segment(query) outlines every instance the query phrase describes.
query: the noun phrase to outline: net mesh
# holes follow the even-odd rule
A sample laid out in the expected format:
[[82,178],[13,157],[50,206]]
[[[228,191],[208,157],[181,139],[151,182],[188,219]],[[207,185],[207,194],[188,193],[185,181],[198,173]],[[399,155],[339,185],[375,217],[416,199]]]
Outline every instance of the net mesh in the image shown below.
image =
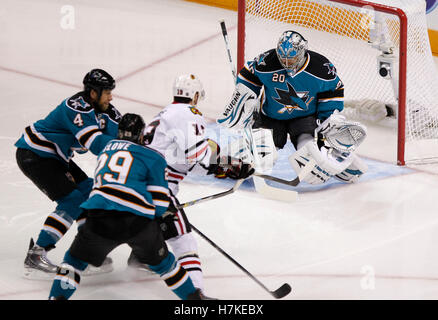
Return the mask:
[[[398,73],[400,50],[400,21],[398,16],[377,11],[370,6],[359,7],[326,0],[247,0],[245,18],[245,61],[250,60],[259,54],[274,47],[281,33],[291,29],[299,32],[308,40],[309,49],[323,54],[336,66],[339,76],[345,84],[345,101],[354,101],[353,106],[367,105],[367,101],[376,101],[397,110],[398,106]],[[432,141],[435,145],[438,138],[438,80],[429,42],[425,10],[426,5],[424,0],[374,0],[375,3],[403,9],[408,18],[406,93],[406,129],[405,139],[407,143],[422,140]],[[384,51],[389,52],[388,47],[392,50],[394,61],[391,69],[392,79],[386,79],[379,75],[377,58]],[[438,151],[426,146],[427,151],[423,153],[418,151],[407,153],[404,161],[438,158]]]

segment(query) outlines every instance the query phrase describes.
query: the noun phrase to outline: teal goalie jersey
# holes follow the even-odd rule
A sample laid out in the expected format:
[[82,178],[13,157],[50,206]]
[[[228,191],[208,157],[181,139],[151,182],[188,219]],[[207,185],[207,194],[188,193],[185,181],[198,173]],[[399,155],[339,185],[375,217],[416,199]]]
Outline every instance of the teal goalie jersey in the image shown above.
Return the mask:
[[286,120],[303,117],[316,114],[319,119],[323,120],[329,117],[336,109],[342,112],[343,106],[344,88],[342,82],[338,76],[335,67],[327,58],[313,51],[308,50],[306,61],[299,71],[295,74],[291,75],[283,68],[278,59],[274,48],[254,58],[254,60],[247,62],[240,72],[237,79],[237,83],[241,83],[248,87],[258,95],[261,93],[261,89],[264,88],[261,112],[265,115],[271,118],[281,120]]

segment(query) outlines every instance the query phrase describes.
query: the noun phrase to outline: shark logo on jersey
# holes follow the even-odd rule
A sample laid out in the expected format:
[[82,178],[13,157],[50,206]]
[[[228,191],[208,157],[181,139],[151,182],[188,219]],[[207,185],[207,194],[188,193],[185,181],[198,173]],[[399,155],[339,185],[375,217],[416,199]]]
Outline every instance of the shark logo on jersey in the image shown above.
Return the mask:
[[325,63],[322,65],[328,68],[328,74],[333,74],[331,75],[336,76],[337,72],[336,68],[335,67],[332,63]]
[[268,52],[264,52],[266,53],[263,53],[258,56],[254,59],[256,61],[257,65],[266,65],[266,62],[264,60],[265,58],[268,54]]
[[80,96],[74,99],[70,99],[68,102],[68,105],[74,109],[81,111],[79,110],[85,111],[90,108],[90,104],[86,102],[82,96]]
[[307,109],[308,102],[309,98],[309,92],[307,91],[300,92],[296,92],[292,85],[286,81],[288,87],[288,91],[277,88],[275,88],[279,98],[274,98],[274,100],[285,106],[277,112],[281,114],[285,112],[291,113],[295,110],[303,111]]

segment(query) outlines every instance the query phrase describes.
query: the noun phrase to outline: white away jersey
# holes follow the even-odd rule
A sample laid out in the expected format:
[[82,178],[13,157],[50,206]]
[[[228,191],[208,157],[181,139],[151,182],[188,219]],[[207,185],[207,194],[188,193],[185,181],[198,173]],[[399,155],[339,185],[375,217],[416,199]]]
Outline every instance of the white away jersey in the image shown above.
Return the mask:
[[197,108],[189,104],[177,103],[172,103],[163,109],[151,122],[145,129],[145,144],[149,147],[161,153],[165,158],[168,165],[168,178],[169,188],[175,196],[178,191],[178,184],[198,163],[200,168],[207,173],[207,168],[210,163],[210,159],[212,152],[209,146],[208,140],[205,135],[206,123],[204,118]]

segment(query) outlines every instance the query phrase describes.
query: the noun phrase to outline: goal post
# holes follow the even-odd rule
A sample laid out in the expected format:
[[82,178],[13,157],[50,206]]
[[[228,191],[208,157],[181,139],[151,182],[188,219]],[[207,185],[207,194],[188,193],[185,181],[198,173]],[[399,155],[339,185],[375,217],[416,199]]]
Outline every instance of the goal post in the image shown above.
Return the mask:
[[239,71],[246,61],[269,49],[274,48],[281,33],[286,30],[291,29],[302,33],[309,42],[309,49],[321,53],[333,62],[344,85],[346,106],[353,106],[359,110],[355,114],[360,116],[371,102],[378,108],[393,111],[392,117],[397,131],[397,154],[393,156],[399,166],[408,162],[417,163],[438,162],[438,80],[428,38],[426,16],[426,5],[424,0],[376,0],[372,1],[356,0],[238,0],[238,19],[237,64]]

